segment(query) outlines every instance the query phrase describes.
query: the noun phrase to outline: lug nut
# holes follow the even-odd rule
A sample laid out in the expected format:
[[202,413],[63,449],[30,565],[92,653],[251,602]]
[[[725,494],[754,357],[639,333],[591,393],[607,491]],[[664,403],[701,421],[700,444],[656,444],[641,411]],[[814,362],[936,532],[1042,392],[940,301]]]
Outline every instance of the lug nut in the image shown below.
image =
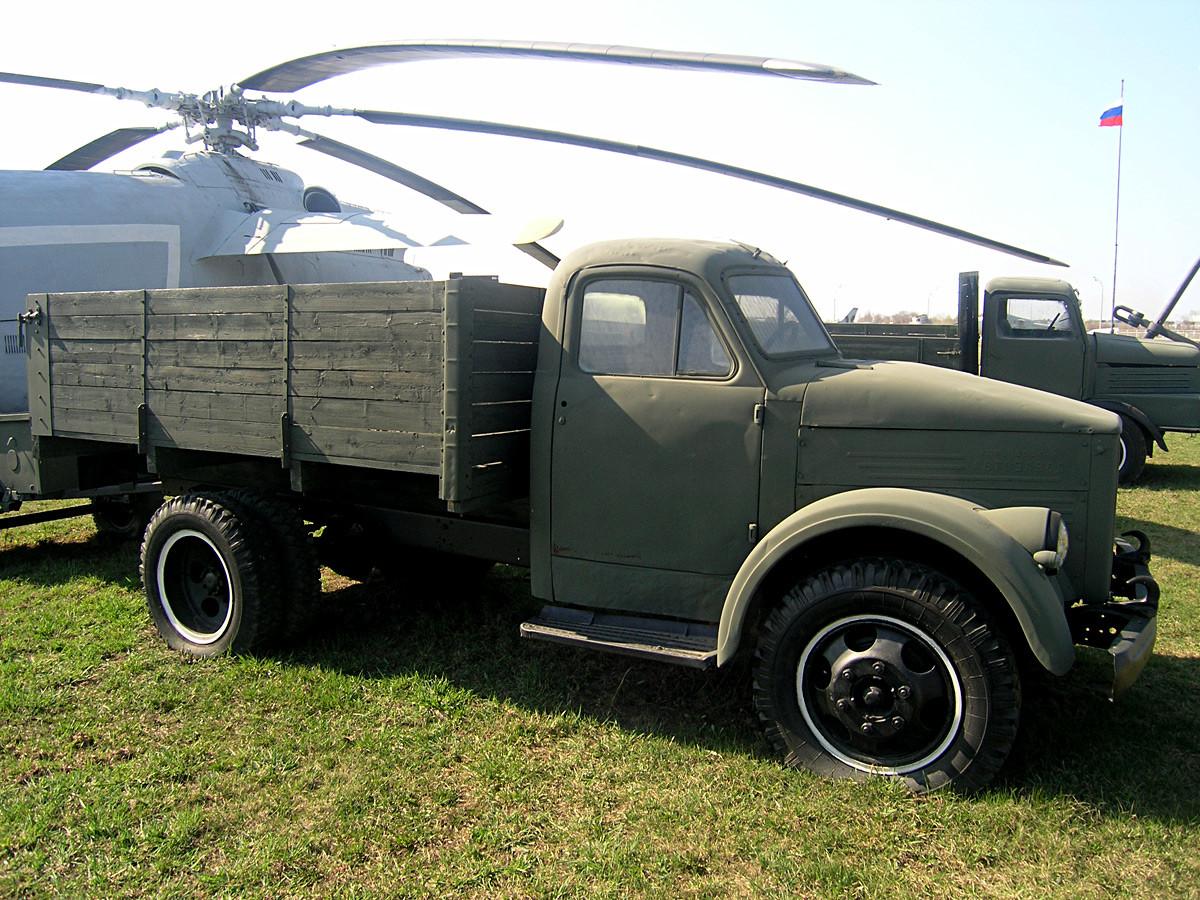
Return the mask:
[[874,726],[869,722],[864,722],[861,726],[861,731],[865,734],[872,734],[874,730]]
[[851,705],[849,700],[843,698],[837,701],[837,708],[842,711],[848,711]]
[[906,725],[904,718],[897,716],[892,719],[891,722],[892,726],[897,729],[901,729]]
[[883,675],[886,670],[886,666],[881,662],[876,662],[871,666],[874,672],[879,675]]
[[899,697],[903,699],[907,699],[911,692],[909,686],[900,686],[896,692]]
[[854,677],[852,671],[848,668],[844,668],[841,673],[841,677],[846,680],[850,680]]

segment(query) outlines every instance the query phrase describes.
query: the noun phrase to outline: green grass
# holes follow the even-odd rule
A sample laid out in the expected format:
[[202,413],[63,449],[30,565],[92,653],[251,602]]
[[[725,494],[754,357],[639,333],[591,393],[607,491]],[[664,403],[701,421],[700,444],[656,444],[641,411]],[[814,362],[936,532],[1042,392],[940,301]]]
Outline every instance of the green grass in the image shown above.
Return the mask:
[[996,785],[983,795],[912,798],[887,783],[830,783],[780,766],[753,720],[745,669],[704,674],[518,641],[516,624],[536,608],[522,570],[496,569],[478,600],[446,599],[412,587],[355,584],[326,575],[323,627],[306,642],[275,658],[191,661],[166,649],[149,624],[137,577],[136,547],[101,542],[86,519],[0,532],[0,897],[576,897],[1025,898],[1200,897],[1200,737],[1194,700],[1200,693],[1200,438],[1172,438],[1172,452],[1154,457],[1140,487],[1120,492],[1120,525],[1150,534],[1163,595],[1157,654],[1132,692],[1116,705],[1106,701],[1108,657],[1088,650],[1069,676],[1026,684],[1022,735]]

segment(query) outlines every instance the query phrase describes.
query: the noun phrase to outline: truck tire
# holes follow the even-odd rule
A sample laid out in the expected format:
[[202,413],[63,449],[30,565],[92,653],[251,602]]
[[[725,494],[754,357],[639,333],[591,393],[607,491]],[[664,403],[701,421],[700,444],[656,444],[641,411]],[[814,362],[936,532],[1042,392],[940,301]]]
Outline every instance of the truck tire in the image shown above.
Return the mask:
[[788,763],[828,777],[861,779],[873,774],[898,778],[916,793],[948,787],[964,793],[979,789],[992,779],[1008,755],[1017,731],[1021,696],[1015,658],[1003,636],[968,592],[932,569],[896,560],[870,559],[831,567],[797,583],[765,620],[753,667],[755,703],[769,735]]
[[288,504],[265,494],[248,490],[234,490],[227,495],[247,519],[253,519],[259,531],[266,539],[269,554],[278,564],[277,578],[272,582],[277,593],[276,604],[281,621],[280,634],[282,641],[290,641],[304,633],[312,623],[321,594],[320,569],[311,535],[297,510]]
[[248,521],[233,502],[219,495],[189,494],[169,499],[151,518],[142,544],[140,572],[151,620],[170,648],[199,657],[213,657],[224,653],[251,654],[264,650],[277,633],[277,611],[264,548],[256,536],[253,523]]
[[118,541],[124,541],[141,538],[151,516],[162,501],[162,495],[155,493],[116,497],[93,498],[91,505],[91,515],[98,533],[102,538]]
[[1141,427],[1133,419],[1121,414],[1122,429],[1121,436],[1121,453],[1118,480],[1120,484],[1131,484],[1137,481],[1144,469],[1147,457],[1147,438]]

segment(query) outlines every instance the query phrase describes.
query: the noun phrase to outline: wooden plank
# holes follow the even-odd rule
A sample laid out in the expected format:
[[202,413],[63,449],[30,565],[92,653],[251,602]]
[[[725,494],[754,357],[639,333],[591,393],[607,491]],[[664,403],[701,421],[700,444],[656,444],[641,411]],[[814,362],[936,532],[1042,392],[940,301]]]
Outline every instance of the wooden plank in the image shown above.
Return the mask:
[[269,395],[167,390],[147,391],[146,401],[151,414],[160,417],[204,420],[214,424],[219,423],[235,431],[243,425],[274,427],[277,431],[280,417],[285,411],[283,397]]
[[53,390],[53,401],[56,408],[101,411],[112,413],[135,413],[143,398],[141,389],[107,387],[99,390],[89,387],[63,385],[56,383]]
[[505,373],[475,373],[470,376],[467,394],[472,401],[481,403],[531,399],[535,374],[529,371]]
[[469,427],[473,436],[527,429],[531,428],[532,401],[527,399],[523,401],[471,405]]
[[293,308],[296,313],[308,313],[325,311],[344,312],[419,310],[441,310],[444,305],[444,282],[396,282],[345,284],[314,284],[293,286]]
[[283,339],[287,312],[279,310],[271,312],[210,313],[196,314],[155,314],[147,319],[147,338],[151,340],[186,340],[193,341],[238,340],[258,341]]
[[466,443],[466,466],[472,467],[493,462],[505,462],[515,465],[528,465],[530,435],[528,431],[516,431],[507,433],[471,437]]
[[147,372],[147,388],[155,391],[176,390],[217,391],[237,393],[259,393],[282,397],[284,377],[281,366],[269,368],[241,368],[185,367],[166,365],[156,365]]
[[147,308],[150,316],[202,314],[253,313],[286,309],[287,286],[275,285],[259,285],[255,286],[225,286],[198,288],[164,289],[147,291]]
[[297,426],[318,426],[368,430],[407,432],[440,433],[442,425],[442,414],[440,400],[435,403],[419,403],[396,401],[317,399],[293,398],[291,412],[293,424]]
[[136,412],[125,413],[75,409],[60,407],[55,402],[53,425],[55,435],[62,435],[67,432],[88,436],[109,437],[127,441],[136,442],[138,437],[138,418]]
[[428,342],[441,341],[442,319],[440,310],[347,312],[339,311],[298,312],[293,315],[291,326],[292,339],[296,341],[318,340],[329,341],[361,341],[381,343],[391,343],[409,340]]
[[95,341],[72,341],[67,343],[57,342],[50,344],[50,361],[52,370],[61,364],[80,365],[111,365],[114,369],[124,366],[133,366],[141,370],[142,358],[139,345],[134,343]]
[[145,296],[141,290],[127,290],[125,291],[71,292],[49,295],[48,311],[52,319],[63,317],[90,315],[132,315],[141,316]]
[[140,340],[143,326],[140,310],[137,315],[68,315],[54,314],[50,320],[50,335],[52,340]]
[[401,471],[441,471],[441,434],[408,433],[314,426],[292,428],[291,451],[293,458],[317,461],[349,461],[359,465],[372,466],[383,464]]
[[213,341],[197,342],[165,340],[148,342],[146,351],[149,365],[153,369],[161,366],[234,369],[238,368],[257,369],[274,367],[282,370],[283,364],[284,343],[280,341],[269,342],[259,341]]
[[141,388],[141,364],[121,364],[69,363],[56,360],[53,369],[53,382],[54,386],[74,386],[104,389]]
[[316,398],[355,399],[389,401],[393,400],[441,404],[442,386],[440,375],[413,372],[294,370],[290,380],[291,396],[299,398]]
[[463,296],[463,301],[476,311],[485,310],[505,310],[515,312],[532,313],[540,316],[545,294],[543,289],[525,286],[504,284],[486,278],[476,277],[468,277],[461,280],[460,290]]
[[541,322],[539,317],[509,313],[502,313],[476,310],[474,314],[472,336],[474,341],[507,341],[536,344],[540,334]]
[[297,341],[292,343],[292,365],[295,369],[338,370],[350,364],[357,371],[421,372],[440,375],[442,364],[442,344],[409,342],[398,346],[377,343],[361,342],[356,344],[333,341]]
[[536,368],[537,350],[536,345],[528,343],[474,342],[471,351],[471,367],[476,372],[531,372]]
[[249,429],[245,428],[240,430],[216,428],[211,420],[158,415],[149,417],[147,430],[150,444],[158,446],[275,458],[279,457],[281,451],[279,421],[274,422],[270,428]]

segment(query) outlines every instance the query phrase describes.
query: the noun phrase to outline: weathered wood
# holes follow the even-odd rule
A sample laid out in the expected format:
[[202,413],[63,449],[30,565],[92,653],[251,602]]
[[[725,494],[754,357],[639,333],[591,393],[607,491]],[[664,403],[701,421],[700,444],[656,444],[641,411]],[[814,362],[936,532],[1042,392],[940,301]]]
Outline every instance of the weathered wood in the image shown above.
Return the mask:
[[513,401],[502,403],[472,404],[469,423],[471,436],[507,432],[530,428],[532,405],[531,400],[527,399],[522,401]]
[[[53,295],[46,298],[46,376],[54,400],[39,426],[49,433],[133,442],[148,446],[347,465],[440,475],[444,498],[458,511],[527,489],[531,397],[543,291],[476,278],[445,282],[233,287]],[[145,403],[145,435],[139,434],[139,407]],[[454,334],[453,354],[445,341]]]
[[402,433],[331,427],[304,426],[292,428],[292,454],[294,458],[316,461],[334,461],[363,466],[390,468],[403,471],[441,471],[442,434]]
[[292,422],[298,426],[322,426],[379,431],[438,433],[443,425],[440,404],[395,401],[292,398]]
[[281,368],[283,364],[284,345],[282,341],[186,341],[164,340],[147,342],[147,362],[151,369],[162,366],[235,369],[240,368]]
[[291,362],[295,369],[337,370],[348,366],[358,371],[422,372],[440,376],[442,365],[442,343],[409,342],[399,345],[388,343],[321,341],[293,341]]
[[391,372],[333,371],[314,369],[292,371],[290,378],[291,395],[300,398],[326,398],[389,401],[396,400],[437,405],[441,403],[442,391],[441,379],[431,377],[430,373],[412,372]]
[[143,325],[140,311],[135,315],[55,315],[52,320],[50,332],[51,340],[136,340],[141,338]]

